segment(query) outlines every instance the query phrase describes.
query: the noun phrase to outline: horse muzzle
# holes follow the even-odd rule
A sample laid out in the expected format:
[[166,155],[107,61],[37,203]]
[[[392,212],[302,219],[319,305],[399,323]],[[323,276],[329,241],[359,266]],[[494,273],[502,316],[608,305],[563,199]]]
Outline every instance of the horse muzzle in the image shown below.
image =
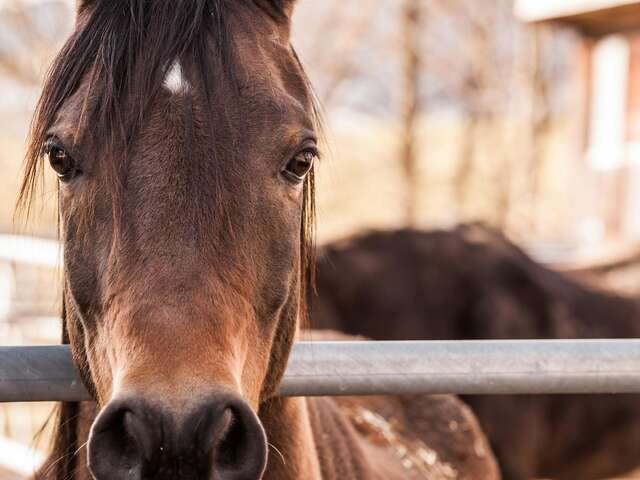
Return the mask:
[[266,438],[264,430],[256,415],[246,402],[234,394],[225,393],[212,396],[198,403],[198,407],[177,412],[149,402],[140,396],[128,396],[110,401],[97,418],[91,429],[88,446],[88,462],[90,471],[96,480],[246,480],[261,479],[266,466],[267,456]]

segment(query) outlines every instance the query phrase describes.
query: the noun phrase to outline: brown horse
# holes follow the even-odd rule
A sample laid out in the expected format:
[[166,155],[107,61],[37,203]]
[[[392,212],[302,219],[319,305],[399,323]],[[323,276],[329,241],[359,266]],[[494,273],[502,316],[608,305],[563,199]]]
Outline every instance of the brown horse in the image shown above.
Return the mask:
[[[640,337],[640,305],[637,300],[590,288],[536,263],[499,233],[480,225],[470,225],[451,230],[425,232],[412,230],[373,232],[325,247],[318,263],[318,297],[313,304],[313,323],[316,327],[333,328],[382,340],[549,338],[579,338]],[[640,397],[632,395],[604,396],[572,396],[524,396],[464,397],[476,414],[492,445],[505,479],[555,478],[566,480],[595,480],[624,474],[640,465]]]
[[470,411],[451,396],[326,400],[279,397],[275,395],[298,329],[311,262],[310,238],[313,213],[313,163],[318,155],[316,110],[308,81],[288,40],[294,0],[86,0],[79,4],[75,29],[51,68],[33,124],[22,197],[27,202],[45,159],[59,178],[60,229],[64,247],[64,342],[70,343],[74,359],[95,402],[61,404],[53,451],[36,478],[62,480],[73,479],[334,479],[405,478],[493,480],[499,477],[492,454]]

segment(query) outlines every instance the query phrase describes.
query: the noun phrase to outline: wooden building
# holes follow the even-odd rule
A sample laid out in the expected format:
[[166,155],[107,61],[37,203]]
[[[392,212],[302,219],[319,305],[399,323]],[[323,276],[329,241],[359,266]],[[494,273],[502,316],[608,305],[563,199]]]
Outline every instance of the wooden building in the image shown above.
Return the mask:
[[579,92],[580,106],[575,121],[582,152],[580,160],[588,174],[588,187],[592,189],[592,202],[585,202],[593,221],[600,223],[602,236],[640,238],[640,1],[620,0],[516,0],[516,16],[535,25],[551,23],[574,29],[579,32],[580,44],[575,57],[576,88]]

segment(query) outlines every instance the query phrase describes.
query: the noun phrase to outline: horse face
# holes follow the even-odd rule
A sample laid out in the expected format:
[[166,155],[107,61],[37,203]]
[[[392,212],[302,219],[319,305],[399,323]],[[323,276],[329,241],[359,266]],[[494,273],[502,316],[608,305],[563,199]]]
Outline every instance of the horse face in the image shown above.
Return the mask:
[[[60,209],[65,258],[65,300],[67,331],[77,363],[103,409],[93,427],[89,447],[90,469],[96,478],[259,478],[264,468],[266,443],[256,412],[261,400],[273,394],[283,371],[296,328],[300,305],[301,235],[316,146],[311,100],[302,70],[288,42],[290,2],[226,2],[207,0],[171,6],[172,2],[150,14],[149,2],[130,1],[143,10],[117,9],[106,1],[89,2],[80,8],[74,41],[80,43],[85,33],[97,43],[97,59],[89,59],[76,88],[69,92],[47,128],[43,154],[60,178]],[[180,43],[180,28],[193,28],[193,35],[174,56],[162,51]],[[51,82],[64,73],[65,57],[53,69]],[[114,31],[130,24],[130,31]],[[143,64],[156,61],[156,69]],[[138,45],[140,52],[127,51]]]

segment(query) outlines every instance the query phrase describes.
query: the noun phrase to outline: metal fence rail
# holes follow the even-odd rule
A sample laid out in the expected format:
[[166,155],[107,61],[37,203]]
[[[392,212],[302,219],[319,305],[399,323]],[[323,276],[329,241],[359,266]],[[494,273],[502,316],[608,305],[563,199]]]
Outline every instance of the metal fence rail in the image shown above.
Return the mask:
[[[450,393],[464,394],[621,393],[640,393],[640,340],[532,340],[528,341],[435,341],[399,342],[300,342],[295,345],[280,391],[281,395],[292,396]],[[0,347],[0,401],[83,400],[89,398],[73,367],[67,346],[40,346],[36,347]]]

